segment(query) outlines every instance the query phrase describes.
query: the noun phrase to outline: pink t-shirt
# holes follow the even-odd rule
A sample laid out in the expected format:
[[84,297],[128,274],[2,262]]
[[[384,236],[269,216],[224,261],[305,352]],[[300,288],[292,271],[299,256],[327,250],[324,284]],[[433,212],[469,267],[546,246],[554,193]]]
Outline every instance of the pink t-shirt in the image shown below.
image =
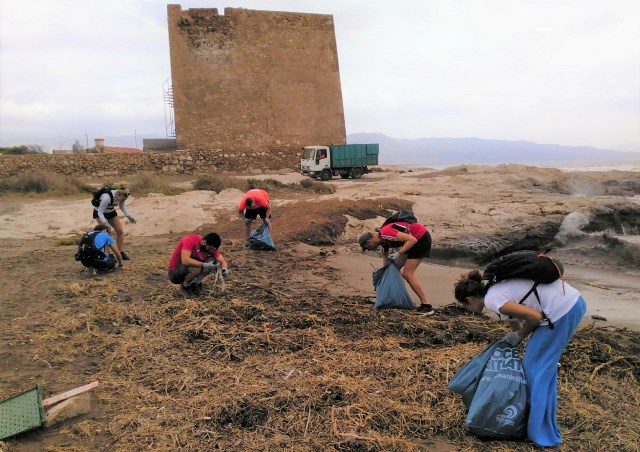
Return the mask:
[[177,246],[172,255],[169,262],[169,269],[174,270],[181,261],[181,254],[183,250],[190,250],[190,257],[199,261],[204,262],[208,256],[214,256],[212,257],[217,258],[221,255],[217,248],[207,251],[201,249],[200,244],[202,240],[202,236],[193,234],[184,237]]
[[380,230],[380,234],[383,240],[397,243],[397,239],[398,232],[406,233],[414,237],[418,240],[427,232],[427,228],[423,225],[419,223],[394,222],[383,226]]

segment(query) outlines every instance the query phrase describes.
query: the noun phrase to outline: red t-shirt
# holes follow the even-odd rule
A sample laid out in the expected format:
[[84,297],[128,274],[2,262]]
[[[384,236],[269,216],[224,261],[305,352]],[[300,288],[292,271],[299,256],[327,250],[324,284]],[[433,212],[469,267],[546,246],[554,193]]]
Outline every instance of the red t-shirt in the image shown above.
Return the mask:
[[380,234],[383,240],[389,243],[390,247],[396,247],[395,244],[402,243],[396,239],[399,231],[400,232],[406,233],[414,237],[418,240],[427,232],[427,228],[423,224],[418,223],[394,222],[396,223],[391,223],[384,226],[380,229]]
[[238,206],[238,210],[243,211],[247,208],[246,203],[246,199],[250,197],[254,200],[254,203],[252,209],[255,209],[269,206],[269,197],[268,193],[264,190],[260,189],[253,189],[245,193]]
[[174,270],[181,261],[181,256],[182,250],[190,250],[190,257],[197,260],[204,262],[208,256],[212,256],[217,259],[220,255],[220,253],[217,248],[209,251],[205,251],[201,249],[200,244],[203,238],[199,235],[188,235],[182,239],[174,251],[169,262],[169,269]]

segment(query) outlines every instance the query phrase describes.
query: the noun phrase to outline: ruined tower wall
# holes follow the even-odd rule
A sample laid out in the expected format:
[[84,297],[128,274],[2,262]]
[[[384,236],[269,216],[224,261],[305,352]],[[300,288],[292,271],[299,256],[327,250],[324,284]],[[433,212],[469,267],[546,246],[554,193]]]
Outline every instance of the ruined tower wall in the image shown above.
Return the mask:
[[231,8],[225,8],[223,17],[216,9],[183,9],[178,5],[168,5],[168,19],[177,149],[220,149],[242,151],[289,150],[292,160],[298,158],[300,146],[314,144],[346,143],[346,134],[333,17],[328,15],[259,11]]

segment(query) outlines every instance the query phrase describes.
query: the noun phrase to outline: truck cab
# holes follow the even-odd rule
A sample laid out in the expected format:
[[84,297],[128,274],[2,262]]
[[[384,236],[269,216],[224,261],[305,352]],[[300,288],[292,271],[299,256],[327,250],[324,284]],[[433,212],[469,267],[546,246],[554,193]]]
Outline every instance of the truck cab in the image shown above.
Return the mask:
[[311,177],[319,177],[325,169],[331,172],[330,154],[330,150],[328,146],[307,146],[302,149],[301,168],[301,172],[303,175],[307,175]]

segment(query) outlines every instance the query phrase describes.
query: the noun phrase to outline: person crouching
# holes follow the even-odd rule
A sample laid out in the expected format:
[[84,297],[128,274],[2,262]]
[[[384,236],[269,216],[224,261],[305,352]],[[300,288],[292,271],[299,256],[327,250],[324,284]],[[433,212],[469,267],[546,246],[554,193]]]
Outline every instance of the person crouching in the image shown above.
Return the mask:
[[186,236],[181,240],[171,256],[169,263],[168,277],[172,283],[181,285],[181,291],[187,295],[201,295],[204,278],[217,269],[219,264],[222,268],[222,276],[226,278],[229,273],[227,262],[220,252],[221,238],[217,233],[210,233],[203,236],[194,234]]
[[88,268],[91,274],[110,272],[114,270],[117,262],[119,267],[123,267],[123,260],[120,252],[116,244],[110,235],[107,226],[100,224],[95,226],[93,230],[85,234],[80,241],[78,251],[75,256],[76,260],[81,262],[84,266]]

